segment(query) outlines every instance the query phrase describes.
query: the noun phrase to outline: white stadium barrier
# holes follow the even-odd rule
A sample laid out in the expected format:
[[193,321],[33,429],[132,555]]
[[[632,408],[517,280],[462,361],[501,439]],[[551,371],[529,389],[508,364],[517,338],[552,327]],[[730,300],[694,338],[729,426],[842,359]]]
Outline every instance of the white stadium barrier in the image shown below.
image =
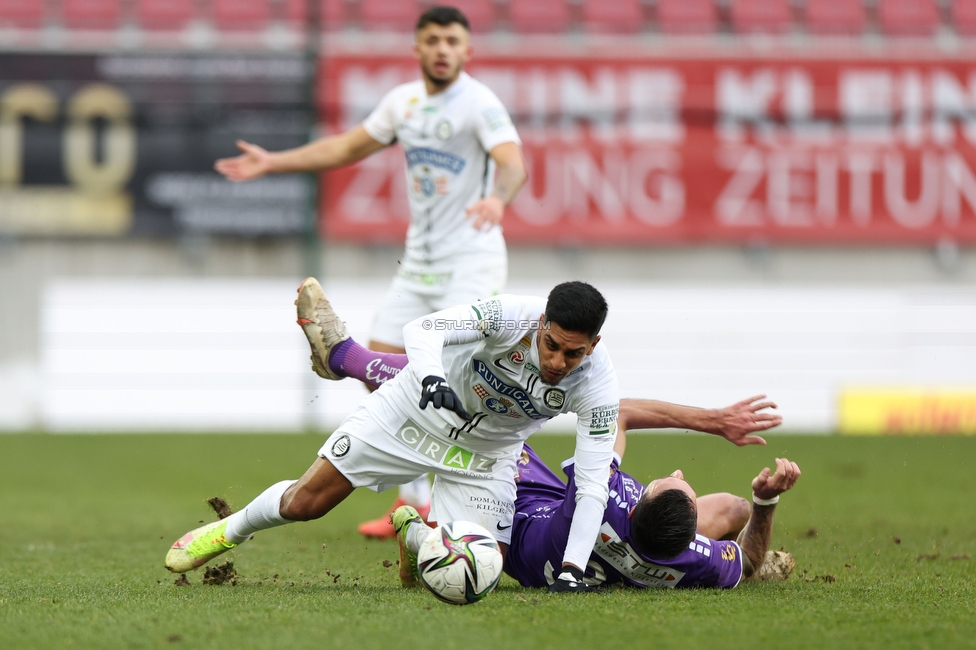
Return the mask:
[[[300,278],[292,280],[60,280],[48,284],[43,294],[38,420],[43,428],[60,431],[220,430],[233,431],[291,431],[334,427],[366,394],[355,381],[325,382],[310,372],[306,342],[296,323],[292,301]],[[828,432],[836,428],[838,392],[850,385],[976,385],[976,290],[931,284],[905,287],[803,285],[640,284],[619,282],[600,285],[612,308],[603,335],[614,359],[624,397],[645,397],[714,408],[757,393],[766,393],[779,404],[786,430]],[[377,302],[386,288],[386,281],[325,282],[325,289],[355,338],[365,342]],[[545,295],[550,285],[510,283],[510,292]],[[550,424],[549,430],[571,430],[570,416]]]

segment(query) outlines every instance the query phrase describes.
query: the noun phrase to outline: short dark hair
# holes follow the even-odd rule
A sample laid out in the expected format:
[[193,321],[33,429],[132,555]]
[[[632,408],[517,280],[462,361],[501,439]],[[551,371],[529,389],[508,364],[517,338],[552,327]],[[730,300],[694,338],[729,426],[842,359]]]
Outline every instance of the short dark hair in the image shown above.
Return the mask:
[[466,30],[470,32],[470,28],[469,23],[465,15],[455,7],[435,5],[426,10],[419,18],[416,25],[416,31],[419,31],[431,23],[443,26],[448,26],[455,23],[459,24]]
[[556,285],[549,294],[545,310],[546,320],[556,323],[565,330],[585,334],[592,340],[598,335],[605,321],[608,310],[607,302],[599,291],[587,283],[578,281],[571,281]]
[[635,507],[631,517],[631,540],[639,552],[650,558],[664,560],[672,559],[684,551],[695,538],[697,530],[697,508],[687,493],[678,489],[667,489],[649,499],[641,499]]

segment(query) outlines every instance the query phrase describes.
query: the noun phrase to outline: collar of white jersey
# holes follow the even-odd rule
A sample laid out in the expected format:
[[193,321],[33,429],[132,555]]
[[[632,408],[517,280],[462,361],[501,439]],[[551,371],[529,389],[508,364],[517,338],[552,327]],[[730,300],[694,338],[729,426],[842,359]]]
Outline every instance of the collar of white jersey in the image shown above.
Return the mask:
[[461,71],[457,80],[444,90],[440,92],[432,94],[428,94],[428,98],[441,101],[445,103],[455,98],[469,82],[471,78],[467,72]]

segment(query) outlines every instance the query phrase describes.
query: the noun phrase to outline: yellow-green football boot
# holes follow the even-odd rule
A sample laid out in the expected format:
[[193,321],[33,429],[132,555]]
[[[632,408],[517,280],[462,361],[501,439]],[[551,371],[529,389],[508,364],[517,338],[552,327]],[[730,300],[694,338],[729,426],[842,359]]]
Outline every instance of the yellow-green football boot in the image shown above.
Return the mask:
[[166,555],[165,564],[166,568],[175,573],[183,573],[198,568],[218,556],[231,549],[235,548],[239,544],[228,541],[225,536],[227,521],[224,519],[204,525],[185,534],[176,541]]
[[406,534],[410,524],[415,523],[427,528],[423,519],[414,507],[407,505],[402,505],[391,514],[391,522],[395,530],[399,548],[399,575],[402,587],[411,588],[419,586],[419,574],[417,564],[417,554],[410,551],[406,542]]

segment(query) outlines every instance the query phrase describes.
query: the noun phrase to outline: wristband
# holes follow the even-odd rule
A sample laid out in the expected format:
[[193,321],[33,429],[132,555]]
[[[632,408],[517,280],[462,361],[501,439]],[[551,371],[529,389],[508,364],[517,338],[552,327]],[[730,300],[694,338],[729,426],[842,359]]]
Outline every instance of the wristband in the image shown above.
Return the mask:
[[763,506],[769,506],[777,504],[779,501],[779,494],[769,499],[762,499],[753,494],[752,499],[755,504]]

